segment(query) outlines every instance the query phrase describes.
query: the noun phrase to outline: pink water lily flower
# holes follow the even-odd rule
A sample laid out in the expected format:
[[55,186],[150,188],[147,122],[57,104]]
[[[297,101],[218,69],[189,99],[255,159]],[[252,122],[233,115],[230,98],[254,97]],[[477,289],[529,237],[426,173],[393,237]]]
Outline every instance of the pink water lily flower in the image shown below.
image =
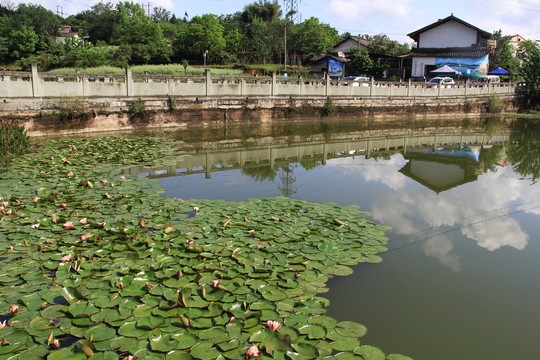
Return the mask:
[[219,280],[212,280],[212,287],[216,288],[219,284]]
[[103,180],[100,181],[104,184],[108,184],[108,180],[103,179]]
[[81,241],[85,241],[89,239],[92,235],[93,234],[83,234],[85,235],[81,235],[80,238]]
[[246,355],[251,358],[257,358],[261,355],[259,350],[257,346],[256,345],[252,345],[251,348],[250,346],[246,352]]
[[83,218],[78,222],[83,225],[84,225],[88,223],[88,222],[87,218]]
[[9,202],[5,201],[0,204],[4,207],[8,207],[9,206]]
[[17,305],[10,305],[10,310],[11,314],[16,314],[19,310],[19,306]]
[[267,323],[268,328],[273,331],[276,331],[281,327],[281,323],[277,321],[268,320]]
[[72,229],[74,227],[74,223],[72,221],[68,221],[63,224],[64,229]]
[[33,202],[36,203],[40,200],[40,197],[34,197]]
[[61,262],[70,262],[73,258],[74,257],[70,254],[66,254],[68,255],[64,255],[61,259]]

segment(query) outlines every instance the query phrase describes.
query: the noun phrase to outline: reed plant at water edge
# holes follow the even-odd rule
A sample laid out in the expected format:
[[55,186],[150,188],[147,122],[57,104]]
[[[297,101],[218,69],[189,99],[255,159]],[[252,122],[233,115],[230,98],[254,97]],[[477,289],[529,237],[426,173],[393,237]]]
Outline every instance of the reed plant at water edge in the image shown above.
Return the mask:
[[0,120],[0,162],[3,162],[12,157],[28,152],[30,147],[30,138],[27,134],[24,126],[12,121]]

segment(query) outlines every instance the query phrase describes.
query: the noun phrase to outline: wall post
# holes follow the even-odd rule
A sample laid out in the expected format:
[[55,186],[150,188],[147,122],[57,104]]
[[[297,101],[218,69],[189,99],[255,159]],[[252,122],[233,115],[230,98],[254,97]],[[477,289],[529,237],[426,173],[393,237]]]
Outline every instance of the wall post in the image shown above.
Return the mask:
[[277,84],[276,77],[276,72],[272,72],[271,90],[271,96],[275,96],[276,90],[276,82]]
[[126,96],[131,97],[129,96],[133,96],[133,85],[132,70],[130,66],[127,66],[126,69],[126,82],[125,80],[126,86]]
[[205,78],[206,76],[205,85],[205,96],[209,96],[211,92],[212,81],[210,71],[210,69],[205,69]]
[[39,89],[39,76],[37,66],[37,64],[31,64],[31,70],[32,90],[32,97],[38,97],[40,96]]
[[326,74],[325,81],[326,79],[325,84],[325,94],[323,95],[328,96],[329,92],[330,82],[330,78],[328,74]]

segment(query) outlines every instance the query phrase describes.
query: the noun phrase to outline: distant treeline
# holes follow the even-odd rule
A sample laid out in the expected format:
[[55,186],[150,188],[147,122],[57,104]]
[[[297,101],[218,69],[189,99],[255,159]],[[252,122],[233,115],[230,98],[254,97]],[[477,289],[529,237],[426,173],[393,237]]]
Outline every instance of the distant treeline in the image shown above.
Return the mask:
[[[192,64],[277,64],[284,63],[286,48],[288,64],[303,65],[315,56],[325,53],[341,40],[348,37],[349,33],[339,34],[337,30],[313,17],[296,24],[291,19],[294,14],[284,14],[277,2],[259,0],[232,14],[219,16],[211,14],[191,17],[186,13],[180,18],[160,6],[148,12],[138,4],[130,2],[121,2],[117,4],[101,2],[78,14],[63,18],[42,6],[22,3],[17,6],[0,5],[0,61],[5,68],[26,67],[31,63],[37,63],[42,71],[61,67],[86,68],[100,66],[120,66],[143,64],[187,63]],[[373,52],[384,52],[396,55],[406,53],[410,46],[392,41],[386,35],[366,36],[362,37],[373,41]],[[58,37],[67,33],[67,37]]]

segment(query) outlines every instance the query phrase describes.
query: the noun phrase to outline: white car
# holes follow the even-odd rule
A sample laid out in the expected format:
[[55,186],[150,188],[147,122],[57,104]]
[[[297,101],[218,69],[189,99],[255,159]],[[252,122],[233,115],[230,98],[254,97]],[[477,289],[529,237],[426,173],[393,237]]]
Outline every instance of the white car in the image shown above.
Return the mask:
[[436,88],[440,85],[443,88],[447,87],[451,87],[451,85],[455,85],[455,82],[453,78],[447,77],[435,77],[433,78],[427,82],[428,86],[426,87],[431,88]]
[[343,86],[349,86],[350,83],[351,85],[352,86],[361,86],[368,87],[371,80],[369,77],[350,76],[346,77],[345,77],[340,80],[340,85]]

